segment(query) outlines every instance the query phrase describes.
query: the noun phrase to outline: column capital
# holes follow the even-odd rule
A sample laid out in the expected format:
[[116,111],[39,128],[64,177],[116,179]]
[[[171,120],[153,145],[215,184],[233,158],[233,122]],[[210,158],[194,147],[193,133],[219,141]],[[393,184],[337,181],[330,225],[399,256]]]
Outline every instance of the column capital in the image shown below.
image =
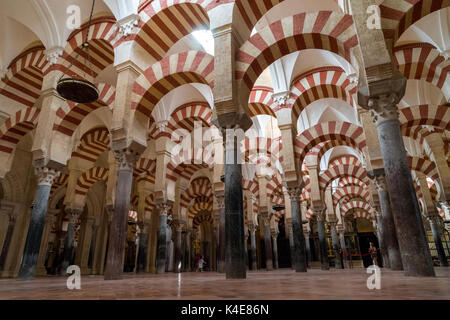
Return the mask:
[[287,192],[291,200],[299,200],[301,196],[303,187],[299,186],[295,186],[297,187],[286,187]]
[[41,186],[41,185],[52,186],[55,179],[59,177],[60,173],[61,173],[60,170],[54,168],[50,168],[46,166],[36,166],[35,169],[35,175],[37,176],[38,180],[38,185]]
[[119,150],[114,150],[114,155],[119,170],[128,170],[132,171],[133,170],[140,155],[139,153],[134,151],[129,148],[125,149]]
[[185,227],[185,222],[181,220],[177,219],[176,219],[174,220],[173,221],[173,225],[176,231],[178,232],[182,232],[184,225]]
[[225,197],[223,192],[216,192],[215,195],[218,205],[219,209],[221,209],[225,208]]
[[326,221],[326,217],[325,212],[326,212],[326,208],[312,208],[312,209],[317,217],[318,221],[322,221],[324,222]]
[[172,207],[173,203],[173,201],[167,200],[163,200],[156,204],[156,206],[159,211],[159,216],[167,216],[168,214],[168,213]]
[[82,210],[76,209],[69,209],[71,208],[67,209],[66,210],[67,215],[68,213],[69,223],[74,225],[78,223],[79,219],[79,218],[83,212]]
[[114,206],[112,205],[108,205],[104,207],[106,208],[105,209],[108,216],[108,222],[111,222],[112,220],[112,218],[114,214]]
[[386,121],[397,120],[399,119],[399,113],[397,105],[401,99],[396,92],[391,92],[393,93],[383,95],[376,97],[372,97],[368,99],[368,105],[370,109],[370,112],[373,117],[376,124],[378,125]]
[[277,239],[279,232],[275,230],[272,230],[271,233],[272,238],[275,240]]
[[251,234],[255,233],[257,228],[255,224],[248,224],[247,227],[250,233],[253,233]]
[[338,222],[338,221],[337,217],[333,216],[329,216],[327,220],[331,227],[336,227]]

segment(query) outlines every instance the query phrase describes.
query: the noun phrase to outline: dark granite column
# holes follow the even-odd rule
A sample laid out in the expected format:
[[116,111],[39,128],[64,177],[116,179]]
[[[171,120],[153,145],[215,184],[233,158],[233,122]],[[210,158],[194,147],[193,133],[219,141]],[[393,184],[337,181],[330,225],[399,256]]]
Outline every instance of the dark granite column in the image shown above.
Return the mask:
[[106,265],[104,276],[104,280],[116,280],[120,279],[123,271],[123,259],[124,255],[128,224],[128,217],[129,211],[134,167],[140,154],[129,148],[121,150],[115,150],[114,154],[118,168],[118,173],[115,196],[114,210],[109,232],[108,247]]
[[88,267],[92,269],[91,270],[92,274],[95,274],[93,269],[94,267],[95,256],[96,252],[97,239],[98,227],[99,229],[98,221],[94,221],[94,222],[92,225],[92,234],[90,247],[89,254],[88,263]]
[[182,256],[183,258],[182,249],[182,233],[184,225],[184,222],[180,221],[174,221],[175,233],[176,231],[175,240],[175,259],[174,272],[177,273],[181,273],[182,271]]
[[[393,216],[393,211],[391,207],[391,202],[386,182],[386,178],[384,173],[384,169],[378,169],[368,174],[372,175],[373,174],[375,177],[374,181],[377,188],[380,204],[382,219],[381,218],[382,241],[387,251],[387,256],[389,260],[389,267],[393,270],[403,270],[402,258],[397,237],[396,226]],[[420,222],[421,226],[422,222]]]
[[306,257],[306,266],[307,268],[311,268],[312,264],[312,259],[310,241],[310,232],[304,232],[305,239]]
[[220,209],[219,211],[219,215],[214,215],[213,219],[214,227],[214,235],[215,235],[214,239],[215,245],[214,250],[215,248],[215,252],[214,257],[215,255],[214,265],[211,265],[212,270],[219,272],[218,271],[219,260],[220,246]]
[[437,212],[432,212],[428,214],[428,219],[433,236],[436,248],[438,255],[439,262],[441,267],[448,267],[448,263],[444,248],[442,242],[441,238],[440,225],[440,219],[442,219],[438,216]]
[[317,215],[317,224],[319,241],[320,253],[321,269],[324,270],[329,270],[328,248],[327,235],[326,237],[325,224],[326,218],[325,213],[325,209],[312,209],[314,210],[316,215]]
[[287,188],[291,203],[292,224],[293,246],[293,261],[296,272],[307,272],[307,265],[305,247],[305,240],[303,231],[302,216],[299,200],[301,196],[302,192],[302,188],[299,187]]
[[286,223],[288,232],[289,245],[290,251],[291,269],[295,270],[294,251],[294,240],[292,228],[292,219],[286,219]]
[[339,238],[340,244],[342,251],[342,256],[344,268],[349,268],[348,257],[347,252],[347,248],[345,238],[345,228],[346,227],[340,226],[338,231],[339,233]]
[[274,231],[272,231],[272,239],[273,257],[273,265],[274,269],[278,269],[279,268],[278,263],[278,255],[277,242],[278,232]]
[[244,243],[245,255],[245,259],[246,269],[249,270],[249,265],[248,248],[248,239],[249,235],[247,230],[244,234]]
[[191,236],[192,232],[193,232],[191,228],[187,227],[185,235],[185,244],[186,242],[185,249],[185,254],[187,263],[186,264],[185,268],[186,272],[190,272],[192,271],[191,266],[191,261],[192,243]]
[[435,274],[430,252],[428,246],[410,170],[402,135],[400,128],[399,115],[398,109],[396,104],[400,101],[404,90],[398,94],[394,93],[374,98],[369,98],[367,105],[370,108],[376,122],[390,199],[402,261],[403,267],[407,276],[435,276]]
[[156,260],[157,258],[156,267],[156,273],[161,274],[165,273],[166,266],[167,250],[167,216],[170,209],[173,203],[167,200],[157,204],[159,212],[159,224],[157,242],[157,251]]
[[83,212],[81,210],[71,209],[66,209],[66,211],[69,221],[65,241],[64,245],[63,260],[61,267],[60,274],[64,276],[67,274],[66,271],[68,267],[72,264],[72,259],[74,252],[74,245],[76,226],[78,224],[80,216]]
[[341,256],[340,252],[341,252],[339,241],[336,228],[338,222],[336,217],[331,217],[333,218],[329,218],[329,223],[332,241],[334,254],[335,254],[335,268],[338,269],[342,269],[342,265]]
[[16,216],[12,213],[8,214],[9,219],[7,231],[5,238],[3,242],[3,245],[0,257],[0,271],[2,271],[4,267],[9,249],[12,238],[13,233],[16,221]]
[[218,248],[219,246],[218,255],[218,273],[225,273],[225,266],[226,248],[226,244],[225,221],[225,197],[223,192],[216,192],[215,194],[219,209],[219,243]]
[[137,273],[145,273],[146,271],[147,262],[147,258],[149,235],[150,222],[148,221],[141,221],[138,223],[140,231],[139,238],[139,245],[137,261],[137,270],[136,268]]
[[385,234],[384,234],[382,218],[381,211],[381,207],[377,212],[376,216],[377,226],[377,235],[380,249],[384,268],[390,268],[389,254],[386,245]]
[[273,269],[272,244],[271,236],[270,223],[270,216],[268,213],[264,212],[261,215],[263,221],[264,235],[265,252],[266,260],[266,270],[268,271],[272,271]]
[[226,130],[225,167],[225,224],[226,246],[225,270],[227,279],[246,279],[246,274],[244,236],[244,232],[242,175],[240,145],[242,141],[238,141],[237,137],[238,130]]
[[257,257],[256,238],[256,226],[253,224],[249,224],[248,227],[249,232],[250,236],[251,246],[251,259],[252,261],[251,266],[251,270],[257,270]]
[[34,278],[39,252],[44,226],[51,186],[53,183],[54,179],[58,177],[60,173],[59,170],[46,167],[35,167],[35,173],[38,179],[38,184],[34,200],[30,223],[25,244],[23,256],[19,272],[18,278],[22,280],[30,280]]

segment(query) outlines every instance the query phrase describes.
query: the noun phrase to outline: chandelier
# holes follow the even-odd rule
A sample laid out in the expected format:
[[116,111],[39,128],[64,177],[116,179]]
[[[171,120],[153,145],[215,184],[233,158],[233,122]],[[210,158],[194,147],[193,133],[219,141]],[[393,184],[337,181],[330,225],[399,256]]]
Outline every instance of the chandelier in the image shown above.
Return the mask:
[[[95,4],[95,0],[93,0],[88,27],[85,40],[77,54],[73,59],[71,63],[59,80],[57,84],[57,91],[62,98],[77,103],[91,103],[96,101],[99,97],[99,92],[96,86],[91,82],[86,79],[86,75],[85,68],[87,67],[93,80],[94,76],[92,66],[88,40]],[[75,78],[70,77],[64,78],[70,69],[83,51],[87,52],[84,58],[83,78]]]

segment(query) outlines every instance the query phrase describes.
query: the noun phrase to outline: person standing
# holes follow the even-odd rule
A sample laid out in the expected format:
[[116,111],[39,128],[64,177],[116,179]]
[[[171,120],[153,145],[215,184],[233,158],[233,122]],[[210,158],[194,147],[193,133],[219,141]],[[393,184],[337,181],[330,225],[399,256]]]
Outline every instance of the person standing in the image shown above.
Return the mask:
[[377,266],[378,266],[378,260],[377,262],[378,256],[378,249],[375,247],[373,242],[370,242],[370,246],[368,250],[368,252],[370,255],[372,259],[374,265]]

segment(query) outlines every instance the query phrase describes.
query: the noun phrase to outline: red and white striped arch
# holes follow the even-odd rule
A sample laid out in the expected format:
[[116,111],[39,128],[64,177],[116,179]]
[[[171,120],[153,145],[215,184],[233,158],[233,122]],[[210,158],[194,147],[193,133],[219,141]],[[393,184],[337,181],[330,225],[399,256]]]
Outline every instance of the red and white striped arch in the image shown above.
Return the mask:
[[308,221],[312,220],[311,219],[314,215],[314,211],[310,208],[309,207],[305,214],[306,220]]
[[347,165],[362,166],[362,164],[360,160],[356,157],[352,155],[342,155],[329,160],[328,167],[332,167],[332,166],[341,164],[342,165]]
[[[58,59],[57,63],[52,65],[46,69],[44,75],[53,71],[58,70],[63,72],[67,71],[67,75],[71,77],[79,77],[86,78],[83,76],[93,74],[94,78],[103,70],[108,66],[114,63],[114,48],[121,43],[121,39],[115,19],[110,17],[100,17],[93,20],[91,28],[88,36],[89,50],[91,58],[91,68],[89,65],[86,52],[80,48],[85,41],[88,27],[87,23],[83,24],[80,29],[75,30],[68,38],[68,43],[63,52],[62,56]],[[81,54],[77,60],[72,59],[78,54]],[[73,60],[74,63],[70,70],[67,70]]]
[[450,6],[450,0],[384,0],[380,6],[383,31],[387,39],[393,39],[395,43],[406,30],[413,24],[427,15],[446,7]]
[[248,101],[248,97],[257,79],[262,72],[275,61],[286,55],[296,51],[307,49],[317,49],[328,50],[341,56],[351,62],[352,49],[357,46],[358,42],[356,31],[353,25],[353,20],[351,16],[329,11],[321,11],[319,12],[298,14],[275,22],[250,38],[243,45],[236,56],[236,79],[241,83],[240,88],[241,100],[243,104]]
[[187,51],[169,56],[156,63],[147,69],[136,81],[133,89],[132,108],[138,111],[147,117],[150,118],[154,108],[161,98],[172,90],[185,84],[194,83],[200,83],[208,85],[213,89],[214,83],[213,75],[214,65],[214,57],[204,52],[192,51]]
[[433,45],[426,43],[417,43],[413,44],[403,45],[394,49],[394,58],[400,70],[407,79],[418,80],[424,80],[432,84],[440,89],[442,89],[446,81],[450,68],[450,61],[446,61],[444,56],[440,55],[440,53]]
[[180,199],[180,203],[181,207],[187,208],[192,200],[198,197],[204,196],[208,198],[212,196],[212,188],[210,180],[207,178],[201,177],[203,178],[198,178],[191,182],[189,188],[185,190],[185,192],[181,195]]
[[64,173],[61,173],[54,181],[51,187],[50,194],[50,199],[60,187],[66,186],[68,181],[69,175]]
[[27,107],[17,112],[11,117],[6,120],[0,127],[0,152],[8,154],[13,154],[15,150],[17,145],[23,137],[34,129],[38,122],[40,111],[38,108]]
[[94,163],[102,153],[110,148],[110,136],[109,132],[106,128],[102,127],[103,128],[95,128],[91,130],[84,134],[76,151],[72,153],[72,157],[77,157],[88,161]]
[[75,193],[78,195],[84,196],[87,194],[89,190],[96,182],[101,181],[106,181],[108,177],[108,174],[109,170],[104,168],[98,167],[94,167],[83,173],[77,181],[77,184],[75,189]]
[[193,219],[192,226],[194,230],[198,229],[198,228],[201,224],[205,222],[211,224],[212,226],[213,222],[213,219],[210,213],[208,214],[204,214],[198,215]]
[[[281,137],[276,138],[256,137],[246,137],[244,141],[244,150],[242,150],[245,154],[245,160],[250,163],[257,164],[270,164],[274,165],[277,160],[282,161],[281,152],[282,146],[281,141]],[[259,156],[261,154],[265,155],[269,158],[264,159]],[[267,163],[268,160],[271,163]]]
[[111,84],[100,83],[98,85],[99,93],[99,98],[96,102],[87,104],[78,104],[68,101],[59,108],[56,113],[57,118],[52,129],[68,136],[72,136],[76,129],[87,115],[96,110],[103,107],[108,107],[111,112],[112,112],[116,89]]
[[408,162],[411,170],[417,171],[422,173],[429,177],[430,178],[435,181],[439,180],[439,174],[436,167],[435,163],[431,161],[421,158],[408,156]]
[[154,195],[155,194],[151,193],[146,197],[145,202],[145,209],[144,209],[146,213],[152,213],[155,207],[154,196]]
[[204,29],[209,30],[210,21],[207,13],[201,4],[195,3],[201,1],[160,1],[156,0],[149,4],[140,13],[141,20],[138,27],[137,34],[132,35],[127,38],[128,41],[134,41],[136,45],[140,47],[140,51],[146,52],[152,61],[159,61],[165,56],[172,46],[184,37],[199,29]]
[[155,123],[152,124],[150,131],[150,135],[156,139],[164,135],[173,138],[173,132],[179,129],[185,130],[192,133],[195,127],[195,122],[200,122],[203,127],[212,127],[212,112],[211,108],[209,104],[205,102],[192,102],[183,105],[179,107],[171,114],[170,119],[164,132],[160,132]]
[[195,199],[194,203],[190,206],[187,214],[187,218],[190,219],[194,219],[197,215],[198,213],[205,212],[209,212],[211,213],[213,209],[213,205],[212,196],[208,197],[204,196],[200,196]]
[[330,183],[336,179],[341,178],[346,176],[358,178],[360,180],[366,183],[367,187],[370,183],[368,179],[366,170],[362,167],[358,165],[348,165],[338,164],[330,167],[324,172],[319,176],[319,185],[321,190],[324,191]]
[[293,121],[296,123],[302,111],[311,103],[318,100],[328,98],[333,98],[343,100],[353,107],[356,107],[356,102],[353,98],[357,91],[357,85],[351,82],[344,71],[338,67],[323,67],[321,68],[313,69],[297,77],[292,83],[291,93],[286,107],[292,108],[293,114]]
[[[355,218],[364,218],[370,221],[372,220],[376,213],[375,210],[371,207],[369,203],[361,201],[351,201],[346,203],[341,207],[340,208],[340,212],[342,216],[345,216],[350,213],[348,212],[353,209],[362,209],[361,210],[356,210],[355,210],[354,215]],[[362,210],[363,212],[358,214]]]
[[345,187],[341,187],[337,189],[336,190],[332,195],[333,201],[334,206],[336,206],[339,202],[342,199],[346,197],[352,198],[359,197],[365,199],[369,202],[371,197],[370,191],[367,187],[353,186],[347,186]]
[[256,195],[259,191],[259,186],[258,182],[254,179],[255,180],[248,180],[243,178],[242,182],[242,186],[243,190],[247,190]]
[[438,129],[443,130],[450,131],[450,107],[446,105],[435,106],[437,105],[421,105],[417,106],[412,106],[400,109],[400,119],[402,134],[409,137],[422,140],[423,137],[421,133],[422,126],[432,126]]
[[144,180],[152,184],[156,183],[155,182],[156,166],[156,160],[141,157],[138,161],[133,172],[133,176],[136,178],[138,182]]
[[339,188],[349,186],[358,186],[363,188],[367,188],[367,186],[366,182],[355,177],[344,177],[340,179],[338,185]]
[[43,78],[43,71],[48,64],[48,62],[44,53],[45,48],[42,46],[38,46],[25,51],[14,59],[10,64],[4,77],[0,81],[0,94],[27,107],[33,107],[41,93]]
[[269,115],[276,118],[275,112],[274,111],[276,107],[274,101],[272,97],[273,89],[269,87],[259,86],[255,86],[250,93],[249,102],[249,116],[252,117],[259,115]]
[[365,136],[361,127],[347,122],[342,122],[332,121],[330,122],[318,124],[306,130],[296,137],[294,144],[295,150],[295,156],[299,163],[302,163],[307,153],[320,143],[324,142],[333,141],[339,142],[342,145],[346,145],[355,148],[361,152],[366,146]]

